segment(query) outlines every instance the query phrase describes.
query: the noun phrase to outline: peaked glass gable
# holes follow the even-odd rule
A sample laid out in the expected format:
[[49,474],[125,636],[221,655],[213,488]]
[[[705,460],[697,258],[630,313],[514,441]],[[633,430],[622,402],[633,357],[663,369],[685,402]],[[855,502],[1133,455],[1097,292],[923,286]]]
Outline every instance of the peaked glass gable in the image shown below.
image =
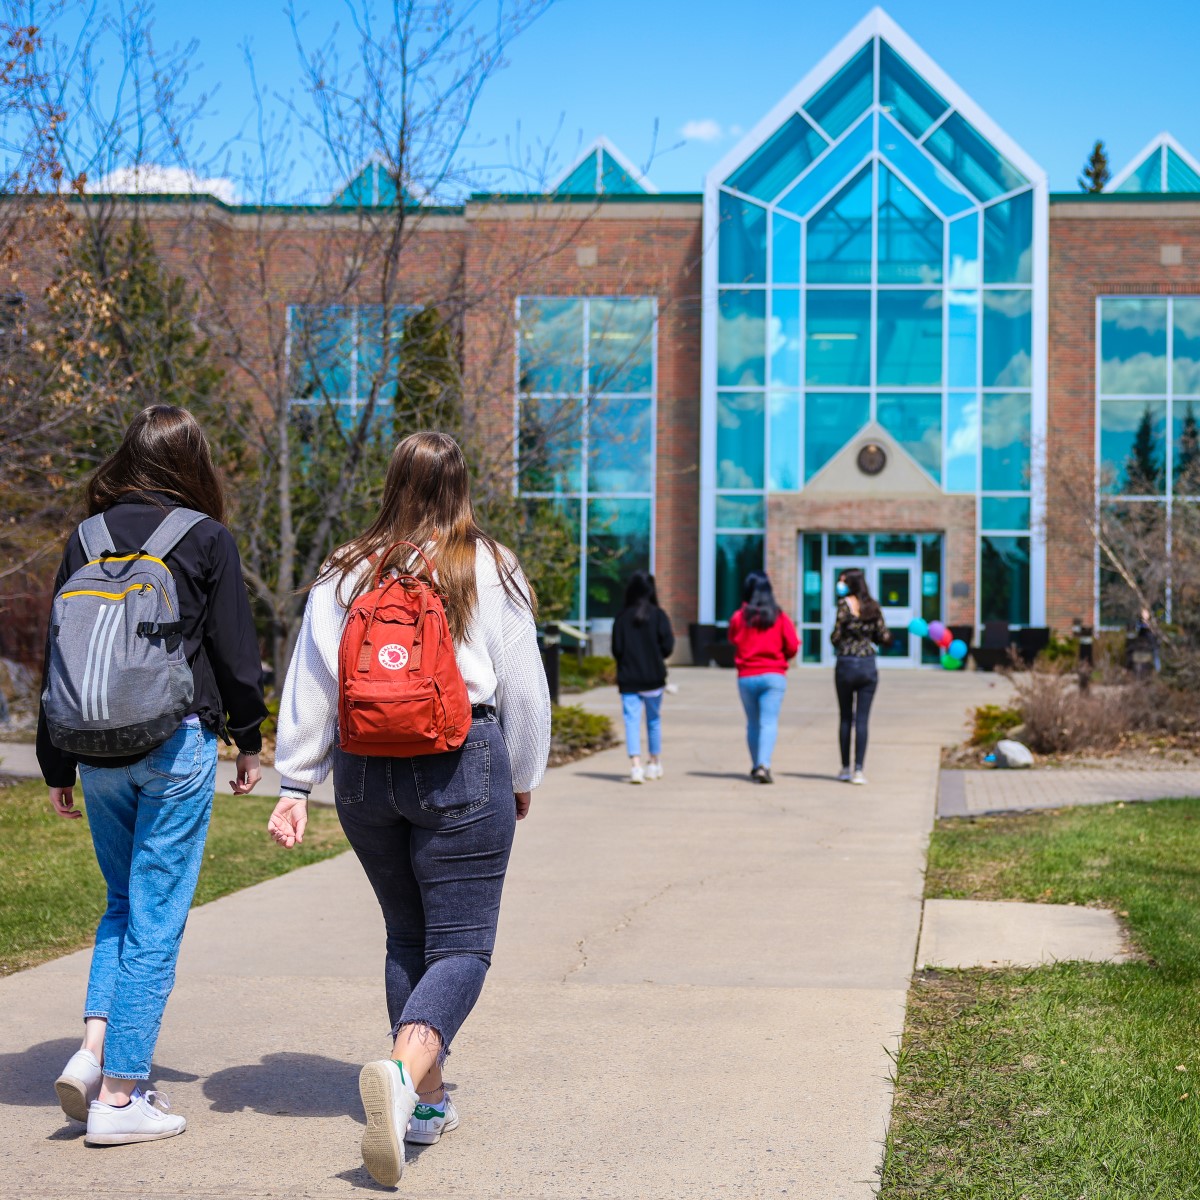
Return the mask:
[[[932,489],[975,496],[977,512],[1024,511],[1030,506],[1034,355],[1034,182],[886,38],[877,32],[717,184],[716,459],[715,616],[722,620],[738,586],[737,573],[763,559],[767,498],[775,492],[803,492],[856,436],[880,427],[926,476]],[[1007,616],[1008,574],[993,587],[980,578],[979,619]],[[1029,522],[1001,530],[992,518],[978,545],[999,539],[1029,557]],[[747,524],[746,512],[764,514],[762,525]],[[735,526],[720,514],[740,514]]]
[[603,194],[646,194],[647,189],[605,146],[602,141],[592,146],[554,190],[553,194],[563,196],[574,195],[587,196]]
[[1179,153],[1164,134],[1157,139],[1133,167],[1122,173],[1124,177],[1111,191],[1119,193],[1200,193],[1200,172]]
[[396,178],[380,163],[369,163],[332,199],[335,207],[354,208],[394,207],[403,199],[406,203],[410,198],[398,186]]

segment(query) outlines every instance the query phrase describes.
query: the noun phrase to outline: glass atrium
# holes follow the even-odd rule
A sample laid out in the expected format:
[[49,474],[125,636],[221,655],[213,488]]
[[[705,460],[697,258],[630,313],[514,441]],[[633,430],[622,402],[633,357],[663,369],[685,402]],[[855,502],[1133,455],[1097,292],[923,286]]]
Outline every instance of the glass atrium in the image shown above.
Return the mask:
[[[1033,524],[1040,484],[1031,453],[1044,426],[1045,176],[878,9],[825,61],[709,177],[706,192],[704,439],[702,476],[701,621],[725,620],[737,605],[744,572],[765,562],[768,500],[773,514],[794,512],[795,562],[808,660],[820,659],[819,636],[833,603],[827,571],[804,571],[803,558],[828,549],[828,529],[804,528],[804,494],[830,471],[847,469],[843,449],[879,429],[927,482],[932,495],[975,498],[974,563],[932,563],[930,548],[944,529],[910,530],[921,611],[942,616],[945,579],[974,577],[975,621],[1006,620],[1015,625],[1042,623],[1044,554]],[[837,529],[842,540],[891,526],[869,522],[861,531]],[[859,479],[851,467],[841,490],[853,494]],[[881,520],[890,502],[875,489]]]

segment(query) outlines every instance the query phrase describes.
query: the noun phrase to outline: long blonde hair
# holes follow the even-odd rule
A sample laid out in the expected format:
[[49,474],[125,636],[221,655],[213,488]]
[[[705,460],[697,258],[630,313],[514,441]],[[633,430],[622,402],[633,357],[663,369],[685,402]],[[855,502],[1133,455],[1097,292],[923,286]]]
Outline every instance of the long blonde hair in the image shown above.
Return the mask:
[[424,575],[423,566],[411,566],[412,550],[395,544],[408,541],[425,549],[437,574],[436,586],[446,611],[454,641],[463,642],[477,601],[476,558],[478,544],[482,543],[492,555],[505,593],[526,606],[536,617],[536,596],[522,573],[516,556],[489,536],[477,524],[470,495],[470,477],[465,457],[457,441],[446,433],[418,432],[405,437],[396,447],[389,462],[379,515],[363,533],[338,548],[329,559],[317,581],[340,576],[339,600],[346,605],[372,585],[376,571],[362,571],[352,592],[345,592],[346,581],[369,559],[379,569],[379,555],[388,555],[383,568],[397,567]]

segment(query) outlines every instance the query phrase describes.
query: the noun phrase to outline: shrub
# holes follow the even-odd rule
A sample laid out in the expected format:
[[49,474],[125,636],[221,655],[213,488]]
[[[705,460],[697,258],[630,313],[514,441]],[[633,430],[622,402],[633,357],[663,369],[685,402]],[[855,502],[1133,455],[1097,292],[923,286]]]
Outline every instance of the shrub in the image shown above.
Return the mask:
[[1189,728],[1193,706],[1186,695],[1156,680],[1127,680],[1117,685],[1094,685],[1081,691],[1077,677],[1063,668],[1040,663],[1034,670],[1011,676],[1023,727],[1022,741],[1036,752],[1046,754],[1093,749],[1113,749],[1131,735],[1146,733],[1177,733]]
[[552,711],[552,733],[550,759],[551,765],[560,765],[608,748],[616,743],[617,739],[610,718],[602,714],[593,713],[577,705],[565,706],[556,704]]
[[1047,665],[1054,665],[1065,664],[1071,666],[1077,664],[1079,653],[1079,641],[1075,638],[1062,638],[1053,634],[1048,644],[1038,654],[1037,661]]
[[607,656],[586,656],[581,659],[568,652],[560,656],[560,687],[562,691],[571,693],[585,691],[595,687],[615,685],[616,679],[616,664],[614,658]]
[[977,707],[972,714],[972,730],[970,744],[982,747],[990,747],[1006,736],[1008,732],[1022,723],[1022,712],[1016,707],[989,704]]

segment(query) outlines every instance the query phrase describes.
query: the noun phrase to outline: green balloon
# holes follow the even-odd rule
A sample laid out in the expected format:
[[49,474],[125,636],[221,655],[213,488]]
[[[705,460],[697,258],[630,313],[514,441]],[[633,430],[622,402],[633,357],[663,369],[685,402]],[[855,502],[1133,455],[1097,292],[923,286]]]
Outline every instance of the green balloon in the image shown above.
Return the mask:
[[960,670],[963,664],[961,660],[948,653],[944,652],[941,656],[941,665],[948,670]]

